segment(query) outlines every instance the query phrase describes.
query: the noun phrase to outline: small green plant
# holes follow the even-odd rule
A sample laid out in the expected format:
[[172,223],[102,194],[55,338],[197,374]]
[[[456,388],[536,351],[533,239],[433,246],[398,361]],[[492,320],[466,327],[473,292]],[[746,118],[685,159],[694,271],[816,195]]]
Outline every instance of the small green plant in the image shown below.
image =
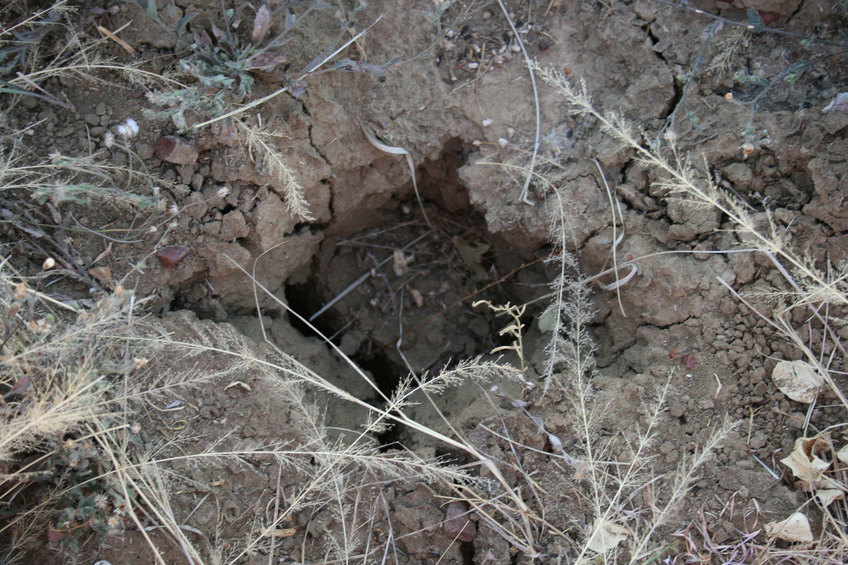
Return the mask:
[[14,70],[28,68],[33,64],[32,60],[36,53],[39,42],[62,21],[64,2],[60,2],[49,9],[43,10],[0,32],[0,78],[10,75]]
[[[39,49],[44,38],[62,24],[67,9],[65,0],[61,0],[48,9],[42,10],[0,29],[0,94],[35,97],[67,108],[66,103],[41,90],[36,83],[26,77],[26,71],[35,67],[39,57]],[[17,80],[6,78],[17,73]]]
[[[322,2],[314,1],[298,16],[284,5],[271,9],[265,2],[255,11],[250,38],[241,38],[234,33],[245,4],[236,8],[222,9],[223,26],[211,26],[211,34],[205,30],[194,34],[191,55],[179,61],[180,72],[197,80],[197,84],[176,90],[152,92],[149,96],[150,101],[165,108],[157,112],[150,112],[150,117],[171,118],[180,132],[188,129],[185,112],[191,110],[206,118],[222,114],[234,104],[242,101],[252,92],[256,72],[269,73],[286,64],[288,60],[281,50],[291,39],[290,32],[306,17],[314,11],[328,7]],[[269,37],[270,29],[280,21],[284,28],[275,36]],[[292,85],[294,90],[302,89],[302,85]]]
[[116,386],[143,364],[121,340],[108,335],[118,326],[125,327],[135,302],[132,293],[119,287],[87,310],[65,305],[40,292],[38,288],[56,262],[46,260],[43,271],[31,282],[24,281],[3,258],[0,262],[0,307],[3,311],[0,390],[0,458],[4,487],[0,494],[0,534],[12,543],[3,549],[5,561],[19,549],[44,540],[73,550],[93,533],[106,536],[123,530],[122,510],[130,501],[125,493],[118,493],[108,473],[109,463],[96,438],[105,431],[125,434],[129,445],[138,444],[129,403]]
[[[205,30],[194,34],[193,52],[189,57],[179,60],[180,72],[195,79],[197,83],[175,89],[150,91],[147,95],[148,99],[162,109],[145,111],[149,119],[170,119],[179,131],[184,132],[191,128],[186,113],[191,112],[210,122],[222,118],[222,128],[247,144],[251,152],[256,154],[256,162],[266,171],[282,180],[288,208],[294,216],[307,220],[312,219],[300,185],[272,141],[272,136],[259,125],[249,125],[246,121],[231,117],[233,107],[248,98],[254,86],[255,73],[269,73],[288,63],[288,58],[280,51],[291,39],[290,33],[298,23],[315,11],[325,9],[329,5],[319,1],[311,1],[299,15],[283,5],[272,8],[265,2],[256,10],[249,38],[241,38],[233,32],[246,5],[227,9],[222,6],[223,26],[211,26],[211,34]],[[323,63],[336,44],[337,40],[296,75],[283,74],[287,90],[297,97],[306,89],[302,79]],[[272,27],[282,24],[282,30],[271,37]]]
[[[73,554],[78,552],[82,543],[88,541],[93,533],[98,544],[106,541],[108,536],[117,536],[123,533],[127,525],[126,519],[130,505],[139,504],[137,492],[130,490],[127,498],[118,490],[118,486],[108,473],[110,469],[109,462],[96,443],[89,439],[79,441],[70,439],[65,441],[63,447],[56,451],[56,455],[51,462],[51,467],[56,477],[62,477],[60,484],[72,485],[66,490],[61,492],[54,504],[58,509],[52,522],[48,527],[47,539],[51,545],[61,548]],[[70,459],[64,459],[69,453]]]

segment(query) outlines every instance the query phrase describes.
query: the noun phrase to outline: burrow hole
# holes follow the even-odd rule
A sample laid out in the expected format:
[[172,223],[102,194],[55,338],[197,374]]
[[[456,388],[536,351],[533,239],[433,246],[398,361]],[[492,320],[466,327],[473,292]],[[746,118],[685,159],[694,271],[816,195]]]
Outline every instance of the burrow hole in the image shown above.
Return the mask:
[[[312,323],[358,365],[368,371],[383,395],[390,396],[411,370],[425,379],[460,360],[489,353],[493,348],[510,343],[510,338],[497,335],[509,320],[494,316],[486,306],[472,307],[474,301],[487,300],[495,304],[530,302],[547,292],[544,264],[518,254],[509,242],[487,230],[484,218],[473,209],[457,172],[470,148],[455,138],[446,144],[439,159],[422,163],[417,170],[419,187],[431,225],[427,226],[414,195],[404,201],[393,202],[380,211],[360,211],[380,218],[380,223],[354,234],[328,237],[314,259],[309,279],[300,284],[286,285],[285,294],[290,307]],[[378,439],[387,449],[402,441],[407,448],[413,439],[395,427]],[[314,336],[312,329],[292,318],[293,325],[305,335]],[[529,308],[524,320],[528,327],[541,305]],[[361,399],[374,404],[384,402],[375,392]],[[459,407],[446,406],[447,415]]]

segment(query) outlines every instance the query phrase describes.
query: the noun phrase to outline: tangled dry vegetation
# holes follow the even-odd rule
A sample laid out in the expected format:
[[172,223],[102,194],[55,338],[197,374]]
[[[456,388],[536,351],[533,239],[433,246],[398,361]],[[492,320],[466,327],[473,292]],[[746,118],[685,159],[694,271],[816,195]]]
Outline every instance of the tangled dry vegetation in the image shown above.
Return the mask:
[[[604,407],[593,388],[595,347],[591,334],[590,276],[581,272],[579,257],[568,252],[568,196],[555,180],[555,167],[534,174],[534,183],[546,186],[559,275],[551,283],[551,304],[542,316],[550,334],[544,373],[538,383],[526,379],[521,306],[488,305],[508,319],[503,333],[512,339],[498,362],[472,358],[434,376],[408,375],[389,397],[328,339],[327,343],[384,402],[377,406],[365,402],[271,345],[258,347],[230,328],[183,317],[168,322],[139,317],[144,304],[120,283],[103,290],[86,270],[77,269],[59,231],[37,227],[51,222],[42,207],[92,206],[119,193],[155,227],[164,212],[153,191],[132,195],[119,186],[149,183],[149,176],[132,170],[111,171],[93,155],[32,163],[13,134],[0,155],[0,203],[11,215],[2,219],[50,247],[28,251],[51,257],[37,273],[24,274],[12,266],[10,241],[0,246],[0,307],[3,313],[0,340],[0,531],[6,542],[1,561],[19,563],[40,543],[63,547],[68,556],[85,543],[108,543],[131,531],[140,532],[162,564],[163,543],[176,544],[188,563],[240,563],[245,556],[261,553],[274,563],[276,538],[286,536],[294,516],[310,508],[327,512],[325,559],[331,562],[394,562],[398,553],[393,531],[382,532],[382,544],[373,542],[375,522],[391,519],[376,486],[385,482],[429,483],[464,505],[455,539],[463,542],[464,516],[473,516],[530,561],[572,563],[842,562],[848,552],[845,472],[848,448],[832,444],[827,429],[799,440],[798,450],[784,461],[809,491],[808,509],[817,508],[821,518],[813,539],[804,508],[755,532],[740,532],[736,543],[712,543],[707,521],[678,532],[673,521],[699,470],[737,423],[719,422],[709,440],[684,458],[673,474],[658,478],[653,472],[650,447],[660,438],[664,406],[671,379],[661,386],[639,425],[604,438],[596,428]],[[845,351],[835,328],[848,304],[845,265],[814,265],[806,251],[788,245],[766,211],[757,217],[734,195],[719,188],[707,169],[672,143],[650,144],[620,117],[596,110],[584,83],[536,66],[533,70],[577,112],[593,117],[610,136],[630,148],[673,197],[718,211],[732,220],[741,241],[768,258],[783,278],[783,286],[773,289],[771,311],[756,313],[801,351],[809,371],[848,408],[835,368],[844,367]],[[439,431],[411,417],[409,407],[422,397],[427,403],[458,383],[483,382],[483,396],[505,381],[520,383],[522,397],[509,400],[546,434],[551,450],[538,452],[562,470],[560,480],[580,485],[583,520],[561,521],[534,472],[513,459],[496,456],[444,420],[449,431]],[[191,388],[234,383],[248,372],[289,415],[290,426],[277,441],[245,442],[227,433],[200,441],[177,434],[164,441],[152,431],[166,395],[189,397]],[[264,466],[298,478],[297,489],[272,493],[270,507],[253,515],[246,539],[225,540],[214,531],[198,531],[173,510],[177,487],[190,481],[193,467],[226,461],[234,467]],[[71,43],[44,67],[0,81],[5,101],[31,95],[57,104],[37,85],[67,72],[95,77],[118,64],[95,58],[96,47]],[[390,426],[405,426],[464,456],[462,466],[403,452],[381,450],[373,438]],[[360,427],[341,435],[323,425],[321,415],[304,394],[308,388],[356,405],[369,416]],[[543,417],[532,406],[545,396],[567,404],[576,446],[565,451],[563,439],[545,430]],[[265,155],[271,173],[292,176],[260,130],[235,120],[245,142]],[[99,289],[93,296],[75,300],[57,298],[49,289],[51,280],[67,276]],[[0,47],[9,68],[31,69],[31,53],[15,52],[14,27],[5,26]],[[18,24],[40,41],[43,26],[61,26],[63,11],[46,11],[30,16],[39,25]],[[810,342],[791,320],[801,310],[821,341]],[[508,427],[496,432],[509,452],[534,450],[514,440]],[[293,211],[305,218],[308,214],[291,177]],[[192,373],[179,372],[170,364],[175,357],[195,364]],[[171,336],[176,323],[195,338],[176,342]],[[614,273],[626,272],[640,260],[615,261]]]

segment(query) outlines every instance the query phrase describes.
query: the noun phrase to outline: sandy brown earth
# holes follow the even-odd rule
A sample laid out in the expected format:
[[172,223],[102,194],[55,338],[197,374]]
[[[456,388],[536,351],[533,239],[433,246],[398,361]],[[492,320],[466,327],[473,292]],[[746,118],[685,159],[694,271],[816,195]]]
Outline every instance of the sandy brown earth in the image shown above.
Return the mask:
[[[409,368],[426,376],[510,342],[498,333],[506,322],[472,301],[527,303],[523,347],[530,382],[544,371],[547,336],[538,322],[557,268],[544,260],[558,249],[548,240],[553,197],[537,182],[530,186],[529,204],[520,201],[525,171],[496,164],[527,165],[536,127],[533,91],[522,53],[497,2],[376,1],[339,3],[304,20],[286,47],[287,68],[302,68],[336,36],[345,17],[355,33],[372,26],[344,55],[381,71],[332,67],[307,77],[298,98],[283,93],[243,117],[268,129],[303,189],[312,221],[291,214],[283,181],[259,165],[248,145],[232,143],[219,125],[180,135],[199,152],[196,160],[185,165],[163,162],[153,150],[162,136],[177,134],[173,123],[144,116],[157,108],[145,94],[151,90],[110,74],[109,83],[57,82],[75,111],[25,99],[2,126],[10,131],[32,124],[27,142],[38,154],[75,154],[103,148],[104,134],[130,117],[141,127],[130,148],[162,182],[160,190],[179,211],[118,242],[81,235],[69,241],[81,266],[109,266],[109,276],[94,270],[95,282],[108,289],[114,280],[150,299],[144,307],[182,340],[226,322],[261,344],[253,287],[238,263],[278,299],[307,318],[355,285],[314,322],[389,395]],[[649,509],[683,459],[696,453],[723,419],[742,422],[704,467],[665,536],[678,542],[667,556],[684,554],[686,544],[671,534],[704,522],[716,543],[732,542],[796,511],[808,499],[779,460],[790,453],[797,438],[830,428],[835,446],[845,442],[845,407],[827,390],[811,410],[780,392],[770,377],[777,361],[798,359],[801,353],[718,281],[718,277],[766,314],[773,307],[758,292],[787,285],[769,259],[734,234],[726,216],[669,198],[656,171],[639,166],[632,151],[600,130],[595,119],[575,115],[557,91],[539,81],[540,141],[537,171],[550,175],[567,199],[569,245],[586,277],[610,268],[612,241],[623,231],[618,260],[677,250],[638,261],[638,273],[616,291],[593,282],[591,295],[598,374],[591,382],[605,408],[597,430],[606,437],[644,424],[658,387],[669,384],[650,468],[656,479],[630,499],[633,511]],[[767,230],[764,211],[771,211],[776,231],[822,266],[847,260],[848,114],[824,109],[848,83],[846,5],[830,0],[688,2],[726,22],[654,1],[553,2],[506,2],[529,58],[585,82],[599,110],[619,112],[643,132],[646,144],[672,130],[681,150],[708,164],[719,185],[742,199]],[[542,562],[568,561],[589,521],[586,484],[550,453],[553,433],[569,454],[582,448],[560,391],[542,395],[543,382],[517,407],[521,386],[500,384],[499,396],[472,382],[437,400],[441,410],[463,435],[495,459],[515,458],[535,482],[537,501],[560,531],[537,539]],[[392,545],[391,561],[402,563],[513,563],[527,559],[477,516],[473,538],[457,542],[442,528],[449,491],[442,484],[376,481],[361,493],[378,511],[368,529],[372,549]],[[187,467],[173,510],[225,554],[267,515],[269,498],[278,487],[274,468],[257,464]],[[224,376],[219,383],[182,393],[184,437],[246,439],[267,442],[297,437],[291,412],[279,408],[250,373]],[[381,401],[314,333],[268,296],[259,298],[271,342],[370,404]],[[119,36],[138,51],[132,58],[110,42],[111,55],[160,73],[190,48],[190,38],[167,35],[130,2],[96,21],[111,30],[132,22]],[[328,558],[338,524],[320,506],[298,513],[276,545],[279,562],[317,562]],[[399,427],[374,438],[388,450],[404,448],[464,464],[464,454]],[[364,411],[310,389],[305,394],[329,427],[356,429]],[[151,562],[140,534],[129,530],[100,556],[116,564]],[[197,33],[221,19],[217,1],[175,0],[168,18],[198,12],[187,28]],[[834,42],[804,46],[798,37],[761,30],[732,39],[748,8],[755,8],[770,28]],[[412,155],[423,211],[416,200],[406,159],[374,148],[362,128]],[[103,208],[76,218],[85,225],[128,227],[133,220]],[[286,77],[280,68],[257,76],[252,98],[278,90]],[[185,246],[187,257],[169,269],[151,254],[166,246]],[[799,312],[791,321],[812,343],[821,342],[821,330]],[[446,427],[425,402],[410,412],[439,430]],[[163,360],[162,371],[196,370],[197,358]],[[613,211],[597,166],[601,168],[622,213],[613,236]],[[170,415],[152,413],[145,430],[172,430]],[[264,563],[266,545],[239,561]],[[129,161],[125,150],[107,150],[117,165]],[[283,479],[283,493],[302,480],[294,472]],[[822,529],[817,508],[807,505],[815,530]],[[837,355],[831,368],[841,380],[844,360]],[[509,430],[513,445],[491,430]],[[91,20],[83,20],[85,33],[96,34]],[[181,563],[177,547],[165,562]],[[848,337],[848,328],[836,322],[839,337]],[[368,561],[382,560],[381,548]]]

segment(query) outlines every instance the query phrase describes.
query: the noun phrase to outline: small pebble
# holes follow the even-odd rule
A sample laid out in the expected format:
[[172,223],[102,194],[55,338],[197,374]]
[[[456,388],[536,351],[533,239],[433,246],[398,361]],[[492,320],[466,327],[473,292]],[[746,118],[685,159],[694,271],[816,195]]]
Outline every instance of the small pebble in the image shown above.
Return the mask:
[[446,535],[461,542],[472,542],[476,537],[476,525],[469,518],[467,503],[460,501],[454,501],[449,504],[447,508],[445,520],[443,523],[443,529]]
[[156,251],[155,254],[161,265],[166,268],[172,268],[185,258],[188,252],[188,248],[183,246],[168,246]]

